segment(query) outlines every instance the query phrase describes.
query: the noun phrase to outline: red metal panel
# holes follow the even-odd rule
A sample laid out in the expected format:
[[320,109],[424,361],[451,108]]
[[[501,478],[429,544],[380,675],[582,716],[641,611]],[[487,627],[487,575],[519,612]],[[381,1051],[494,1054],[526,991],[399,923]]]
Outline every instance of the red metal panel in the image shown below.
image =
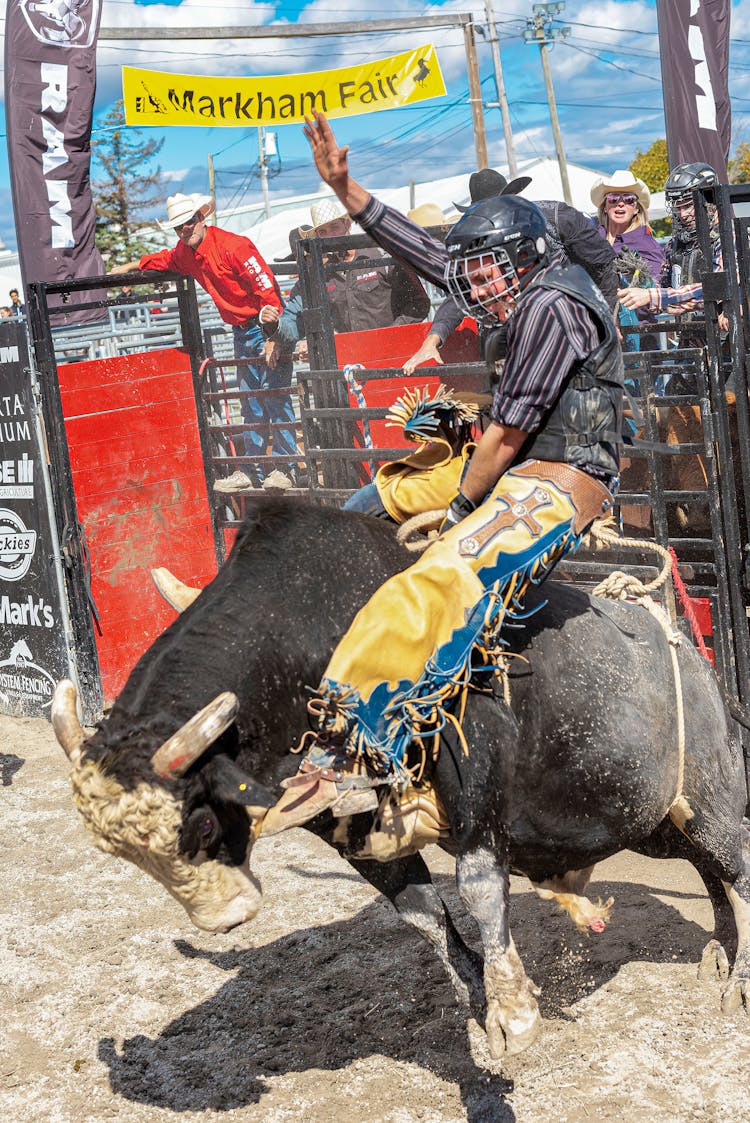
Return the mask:
[[[343,368],[346,364],[361,364],[366,368],[399,368],[419,349],[432,325],[426,322],[360,332],[336,334],[335,339],[338,365]],[[441,381],[440,368],[433,361],[429,364],[418,368],[413,376],[403,375],[388,379],[368,381],[365,372],[356,372],[357,380],[362,384],[366,405],[371,408],[389,406],[408,388],[412,389],[426,387],[434,391]],[[441,350],[441,355],[446,363],[474,362],[480,358],[474,320],[465,319]],[[372,421],[369,425],[374,447],[408,447],[396,430],[381,421]],[[350,392],[350,402],[353,407],[359,404]]]
[[167,565],[188,584],[205,585],[216,573],[216,563],[188,355],[175,349],[60,366],[59,377],[79,516],[84,526],[91,559],[93,597],[101,616],[102,636],[96,636],[106,702],[118,695],[131,668],[157,635],[174,619],[174,613],[157,593],[148,573],[153,566]]

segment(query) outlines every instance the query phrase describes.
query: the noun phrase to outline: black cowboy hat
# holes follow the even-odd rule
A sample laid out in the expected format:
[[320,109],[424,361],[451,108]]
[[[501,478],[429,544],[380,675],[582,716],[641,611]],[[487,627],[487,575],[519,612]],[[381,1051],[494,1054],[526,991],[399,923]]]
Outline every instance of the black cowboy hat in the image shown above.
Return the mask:
[[525,176],[518,177],[509,182],[502,174],[491,168],[486,168],[471,174],[469,181],[469,190],[471,203],[467,205],[453,204],[459,212],[465,212],[472,205],[480,201],[500,195],[518,194],[522,191],[532,182],[531,177]]
[[277,262],[284,262],[296,260],[297,256],[296,249],[300,240],[304,239],[313,228],[311,225],[303,225],[298,228],[293,228],[289,233],[289,243],[292,252],[286,256],[273,258]]

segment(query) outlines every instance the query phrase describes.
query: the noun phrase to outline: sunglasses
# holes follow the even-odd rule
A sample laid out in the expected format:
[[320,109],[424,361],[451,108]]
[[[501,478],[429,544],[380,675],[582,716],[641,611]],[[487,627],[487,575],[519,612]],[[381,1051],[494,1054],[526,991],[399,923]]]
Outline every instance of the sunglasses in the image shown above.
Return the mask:
[[197,211],[192,217],[181,224],[173,228],[178,237],[184,229],[193,227],[198,224],[198,222],[202,221],[202,215]]
[[605,196],[605,201],[608,206],[615,205],[621,202],[627,205],[633,206],[638,203],[638,198],[635,194],[629,193],[610,193]]

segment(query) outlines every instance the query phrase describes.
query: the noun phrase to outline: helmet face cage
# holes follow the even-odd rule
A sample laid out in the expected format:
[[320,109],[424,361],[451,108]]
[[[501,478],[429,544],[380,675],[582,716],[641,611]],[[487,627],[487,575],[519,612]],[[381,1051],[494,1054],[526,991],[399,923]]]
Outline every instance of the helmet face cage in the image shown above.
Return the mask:
[[[674,235],[679,239],[691,238],[695,236],[697,230],[693,196],[691,190],[682,193],[669,195],[666,200],[667,208],[672,221]],[[693,209],[690,214],[681,213],[683,208],[690,205]]]
[[[501,297],[511,306],[520,291],[520,282],[514,265],[506,250],[500,247],[494,247],[484,251],[478,250],[451,259],[446,268],[446,281],[449,291],[461,308],[473,318],[487,322],[496,322],[499,316],[489,308]],[[468,274],[489,271],[494,266],[497,270],[500,278],[505,281],[505,288],[499,296],[492,293],[492,282],[478,277],[474,283],[475,287],[484,287],[487,291],[478,301],[471,297],[472,282]]]
[[[717,175],[710,165],[702,163],[679,164],[670,174],[665,185],[666,206],[673,223],[673,231],[678,240],[694,239],[697,232],[693,193],[697,188],[715,185],[718,181]],[[692,205],[693,210],[689,216],[680,215],[679,210]],[[709,217],[712,221],[716,211],[715,205],[708,204]]]

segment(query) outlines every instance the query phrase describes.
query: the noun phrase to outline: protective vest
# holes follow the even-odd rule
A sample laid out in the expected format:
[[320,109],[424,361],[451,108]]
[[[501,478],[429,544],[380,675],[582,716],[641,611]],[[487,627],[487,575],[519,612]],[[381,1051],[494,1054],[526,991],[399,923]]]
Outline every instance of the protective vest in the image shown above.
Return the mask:
[[564,241],[559,228],[559,202],[547,201],[536,201],[536,205],[543,213],[547,226],[545,238],[551,258],[562,266],[570,265],[570,259],[566,249]]
[[584,360],[575,363],[565,382],[561,395],[541,427],[523,445],[514,463],[530,458],[548,461],[562,461],[595,475],[618,476],[622,436],[624,371],[620,345],[613,317],[603,297],[584,269],[576,264],[565,268],[553,265],[533,280],[526,291],[530,292],[536,287],[560,291],[584,305],[596,323],[600,343]]
[[[677,288],[683,285],[701,283],[701,274],[712,271],[713,266],[713,259],[710,265],[706,263],[705,257],[697,240],[686,242],[674,241],[671,248],[671,286]],[[718,229],[712,229],[711,236],[712,260],[720,240]]]

